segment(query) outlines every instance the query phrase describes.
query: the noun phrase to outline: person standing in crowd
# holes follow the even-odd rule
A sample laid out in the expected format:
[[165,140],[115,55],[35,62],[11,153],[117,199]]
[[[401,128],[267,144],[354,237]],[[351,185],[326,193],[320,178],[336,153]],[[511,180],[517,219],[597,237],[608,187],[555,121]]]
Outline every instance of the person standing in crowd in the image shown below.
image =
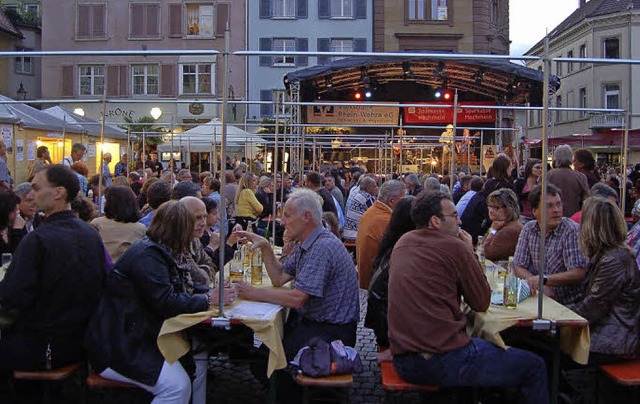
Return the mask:
[[128,156],[125,152],[125,154],[123,154],[119,162],[115,165],[114,170],[114,174],[116,177],[121,176],[128,176]]
[[16,370],[41,370],[61,367],[84,359],[83,340],[88,322],[93,316],[102,291],[103,280],[106,273],[105,249],[96,230],[80,220],[70,208],[70,203],[78,194],[79,189],[77,177],[69,168],[61,165],[52,165],[34,175],[32,185],[36,206],[46,216],[43,224],[23,238],[15,252],[4,279],[0,283],[0,305],[4,309],[13,309],[19,312],[18,318],[9,330],[3,330],[0,342],[0,372]]
[[595,158],[592,152],[587,149],[577,149],[573,154],[573,162],[574,170],[583,174],[586,176],[587,182],[590,190],[596,183],[600,182],[600,179],[595,170]]
[[504,188],[513,189],[514,188],[510,173],[511,161],[506,155],[500,154],[495,159],[491,167],[493,176],[486,181],[484,185],[484,192],[485,196],[490,194],[495,190]]
[[27,168],[27,180],[30,181],[35,175],[39,171],[43,169],[48,165],[53,164],[51,160],[50,154],[48,148],[45,146],[39,146],[36,151],[36,159],[32,160],[29,164]]
[[324,186],[326,190],[330,192],[330,193],[335,199],[342,210],[344,212],[345,205],[344,196],[341,190],[336,186],[335,177],[329,174],[324,177],[325,182]]
[[[246,300],[270,302],[291,308],[284,331],[283,345],[288,362],[292,360],[296,353],[314,337],[318,336],[328,342],[340,339],[347,346],[355,346],[359,308],[358,288],[355,268],[352,259],[341,241],[328,230],[323,227],[321,222],[322,210],[319,196],[310,189],[300,189],[292,192],[285,205],[282,224],[286,229],[289,239],[302,243],[283,264],[277,260],[268,241],[254,233],[239,232],[241,237],[245,237],[253,242],[253,250],[260,248],[271,283],[275,286],[281,286],[295,279],[294,288],[257,288],[243,282],[237,284],[239,297]],[[288,374],[281,374],[278,378],[278,402],[300,402],[300,389]]]
[[524,178],[518,178],[514,183],[514,190],[518,196],[520,205],[521,219],[523,223],[535,219],[531,211],[531,207],[528,201],[528,197],[531,190],[537,185],[542,174],[542,162],[538,159],[533,158],[528,160],[525,166]]
[[[178,201],[169,201],[160,207],[152,222],[146,237],[133,244],[124,254],[109,274],[98,308],[89,325],[85,341],[93,369],[106,379],[135,384],[154,395],[154,402],[178,403],[187,404],[192,399],[194,404],[204,404],[206,400],[206,389],[207,351],[198,350],[193,353],[196,368],[193,383],[179,361],[170,364],[164,360],[156,341],[164,320],[181,314],[205,311],[218,302],[218,288],[201,287],[193,282],[188,272],[181,271],[175,257],[188,253],[196,221],[195,214]],[[235,290],[224,291],[225,304],[231,303],[235,297]],[[198,348],[195,341],[192,348]]]
[[373,271],[368,288],[369,292],[366,316],[364,326],[373,329],[379,347],[389,347],[387,316],[388,308],[388,285],[390,260],[393,249],[400,238],[406,233],[416,228],[411,216],[411,206],[416,197],[410,196],[400,197],[395,205],[387,226],[381,239],[377,253],[372,263]]
[[140,219],[140,213],[134,193],[128,186],[113,186],[106,189],[106,198],[104,211],[105,215],[94,219],[91,223],[98,231],[107,250],[114,264],[134,242],[142,238],[145,234],[146,228],[143,224],[138,222]]
[[171,199],[172,189],[170,185],[155,178],[155,181],[150,184],[145,192],[147,202],[145,206],[149,209],[145,216],[144,216],[138,221],[141,223],[147,228],[149,227],[157,209],[165,202],[169,201]]
[[372,206],[378,193],[378,187],[376,182],[373,178],[365,176],[361,179],[357,190],[353,190],[347,201],[346,207],[345,224],[343,232],[343,239],[351,241],[357,241],[358,226],[363,214]]
[[420,179],[419,179],[417,174],[410,174],[405,178],[405,182],[409,190],[409,194],[413,196],[417,196],[423,189],[423,188],[420,184]]
[[411,216],[417,228],[400,238],[392,252],[389,273],[388,335],[394,365],[402,379],[415,384],[449,387],[495,387],[500,386],[519,387],[521,403],[549,403],[547,373],[544,361],[535,354],[515,348],[503,349],[483,339],[469,337],[466,331],[466,317],[460,308],[461,298],[474,311],[486,311],[490,305],[491,290],[479,263],[474,255],[471,236],[459,228],[460,222],[454,203],[442,192],[426,192],[418,196],[411,209]]
[[581,209],[582,202],[589,196],[589,188],[587,179],[584,174],[571,169],[573,158],[572,149],[567,145],[559,145],[554,151],[554,161],[553,159],[554,168],[548,174],[548,182],[554,185],[561,191],[563,198],[563,216],[568,218],[572,216]]
[[76,174],[79,182],[80,190],[80,195],[84,197],[88,195],[89,186],[89,182],[87,178],[89,172],[88,168],[84,162],[80,161],[75,161],[70,167]]
[[322,198],[323,202],[322,208],[323,212],[331,212],[338,217],[338,212],[330,192],[326,188],[322,187],[322,179],[320,175],[316,172],[311,171],[307,173],[305,181],[305,187],[315,192]]
[[70,167],[73,163],[82,160],[86,152],[86,146],[80,143],[74,143],[72,146],[71,152],[69,156],[64,157],[60,164]]
[[585,201],[580,229],[580,248],[589,260],[586,279],[584,286],[585,294],[583,299],[567,306],[572,310],[588,320],[591,340],[589,358],[589,365],[594,366],[621,361],[638,356],[640,352],[640,279],[640,273],[633,251],[625,244],[626,226],[622,212],[611,200],[599,197],[591,197]]
[[255,193],[257,182],[253,173],[247,172],[241,179],[235,198],[236,223],[240,224],[244,230],[247,228],[247,224],[256,220],[263,210],[264,208],[256,198]]
[[25,222],[24,227],[26,233],[30,233],[42,223],[42,217],[40,213],[38,213],[35,201],[34,193],[32,192],[32,188],[30,182],[25,182],[18,185],[14,190],[16,194],[20,199],[18,206],[19,214]]
[[112,157],[110,153],[104,153],[103,157],[103,161],[101,167],[101,172],[103,184],[105,188],[111,186],[113,183],[111,174],[109,166],[112,160]]
[[365,289],[369,288],[372,273],[373,263],[379,248],[380,242],[391,219],[393,211],[396,205],[406,194],[406,185],[397,180],[388,180],[380,187],[377,199],[371,207],[366,210],[359,222],[356,243],[356,255],[359,283],[360,288]]
[[519,236],[522,230],[523,226],[520,222],[520,217],[518,200],[516,194],[511,190],[506,188],[502,188],[491,193],[487,198],[487,202],[489,217],[491,221],[491,225],[483,241],[485,258],[494,261],[505,260],[514,255]]
[[13,179],[7,165],[7,148],[6,144],[4,140],[0,139],[0,182],[4,183],[10,187],[13,183]]
[[[580,251],[578,241],[578,225],[568,218],[562,216],[563,201],[561,191],[552,184],[547,184],[546,193],[547,213],[545,235],[546,255],[545,259],[547,264],[543,275],[544,293],[564,305],[580,301],[583,297],[583,291],[581,285],[585,278],[588,262]],[[537,293],[539,285],[540,251],[542,216],[542,186],[538,185],[530,192],[529,201],[536,220],[525,224],[519,238],[514,257],[516,276],[526,280],[533,294]]]

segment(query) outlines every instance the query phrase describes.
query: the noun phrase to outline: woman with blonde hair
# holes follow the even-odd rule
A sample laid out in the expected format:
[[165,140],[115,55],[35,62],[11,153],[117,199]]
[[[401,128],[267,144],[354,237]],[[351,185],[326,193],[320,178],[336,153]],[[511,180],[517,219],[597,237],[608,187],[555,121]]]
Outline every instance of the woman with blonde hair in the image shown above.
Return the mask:
[[589,320],[591,343],[590,347],[589,364],[594,366],[640,357],[640,280],[640,272],[633,252],[625,243],[627,227],[620,209],[610,200],[599,197],[591,197],[585,201],[582,217],[579,241],[581,250],[590,261],[585,282],[585,294],[583,300],[567,306],[572,310]]
[[506,188],[502,188],[492,192],[487,198],[487,203],[489,218],[492,222],[483,242],[485,257],[492,261],[505,260],[514,255],[520,233],[523,227],[520,221],[520,212],[518,199],[514,191]]
[[247,172],[241,178],[235,198],[236,222],[241,225],[243,229],[246,229],[248,223],[256,220],[263,210],[263,206],[256,197],[255,193],[257,185],[257,181],[255,176],[252,172]]

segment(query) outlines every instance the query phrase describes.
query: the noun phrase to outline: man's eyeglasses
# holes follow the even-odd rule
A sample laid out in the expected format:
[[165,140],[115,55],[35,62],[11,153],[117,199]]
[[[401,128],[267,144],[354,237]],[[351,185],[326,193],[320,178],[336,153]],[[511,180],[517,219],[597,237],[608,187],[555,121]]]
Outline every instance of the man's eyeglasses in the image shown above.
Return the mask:
[[457,211],[455,212],[447,215],[443,214],[441,215],[443,218],[448,217],[454,218],[456,221],[458,218],[458,213]]

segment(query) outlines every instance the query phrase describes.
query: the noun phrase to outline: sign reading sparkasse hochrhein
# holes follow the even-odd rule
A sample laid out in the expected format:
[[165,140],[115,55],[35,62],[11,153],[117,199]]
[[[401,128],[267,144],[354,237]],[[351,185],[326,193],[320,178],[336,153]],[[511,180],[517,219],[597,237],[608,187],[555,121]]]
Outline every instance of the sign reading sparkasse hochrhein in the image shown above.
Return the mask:
[[[429,105],[438,105],[438,107],[433,106],[417,107],[408,107],[404,108],[404,122],[408,124],[435,123],[449,123],[453,122],[453,105],[449,102],[430,102]],[[471,101],[469,102],[459,103],[459,106],[481,106],[478,108],[458,108],[457,119],[457,123],[495,123],[496,115],[495,109],[480,107],[485,105],[490,106],[496,105],[494,102]],[[449,108],[440,107],[440,105],[445,106]]]

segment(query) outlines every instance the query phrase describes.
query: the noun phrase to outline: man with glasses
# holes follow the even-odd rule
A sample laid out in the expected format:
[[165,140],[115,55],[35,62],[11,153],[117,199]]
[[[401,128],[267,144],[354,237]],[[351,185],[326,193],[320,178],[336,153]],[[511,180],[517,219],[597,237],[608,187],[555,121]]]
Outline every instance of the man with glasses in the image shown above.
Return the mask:
[[503,386],[518,387],[522,397],[518,402],[531,403],[549,403],[548,386],[545,364],[536,354],[515,348],[504,350],[485,340],[470,337],[465,331],[466,319],[460,308],[461,297],[474,311],[486,311],[490,303],[491,290],[478,261],[474,255],[470,235],[459,228],[461,222],[452,200],[441,191],[421,193],[412,204],[411,215],[417,229],[407,233],[398,241],[391,256],[389,278],[389,308],[388,315],[390,348],[395,367],[402,378],[414,384],[435,385],[442,387],[486,387]]
[[[578,224],[563,216],[563,207],[562,196],[559,189],[551,184],[547,184],[546,191],[547,216],[545,233],[546,259],[546,267],[543,275],[544,293],[564,305],[581,301],[583,296],[583,289],[581,285],[586,276],[587,260],[580,251],[578,240]],[[527,281],[533,293],[537,292],[539,284],[540,248],[542,221],[542,186],[538,185],[529,193],[529,201],[536,220],[528,222],[524,227],[519,238],[514,257],[517,276]]]

